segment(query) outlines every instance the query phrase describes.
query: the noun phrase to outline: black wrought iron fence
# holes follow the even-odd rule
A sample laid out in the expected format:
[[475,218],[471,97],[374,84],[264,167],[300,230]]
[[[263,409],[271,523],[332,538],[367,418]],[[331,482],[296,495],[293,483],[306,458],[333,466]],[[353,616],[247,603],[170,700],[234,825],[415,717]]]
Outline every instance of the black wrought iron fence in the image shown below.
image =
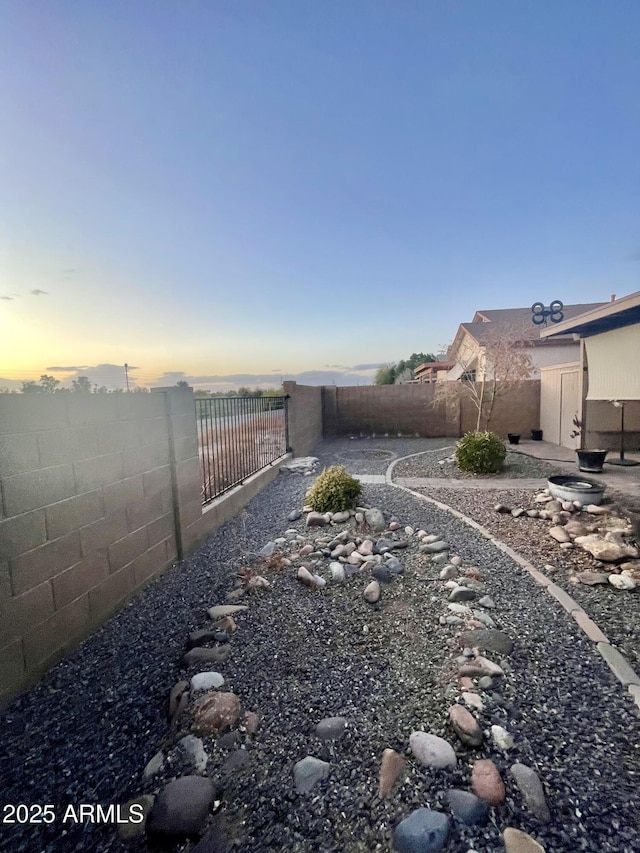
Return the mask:
[[202,476],[202,499],[205,504],[242,482],[250,476],[283,456],[289,449],[287,396],[272,397],[232,397],[196,398],[195,403],[199,450]]

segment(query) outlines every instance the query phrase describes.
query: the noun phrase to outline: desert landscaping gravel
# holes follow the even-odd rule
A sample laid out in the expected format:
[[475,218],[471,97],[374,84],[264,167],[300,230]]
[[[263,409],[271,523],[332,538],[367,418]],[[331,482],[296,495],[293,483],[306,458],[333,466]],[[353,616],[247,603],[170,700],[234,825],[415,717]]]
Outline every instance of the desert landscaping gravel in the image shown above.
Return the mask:
[[[229,638],[230,658],[215,666],[245,709],[260,715],[259,731],[202,738],[208,757],[204,774],[213,781],[216,839],[196,852],[220,850],[307,853],[392,851],[397,826],[421,807],[450,816],[456,789],[470,790],[472,765],[478,759],[492,759],[506,787],[505,801],[489,809],[487,824],[468,825],[455,818],[443,848],[450,853],[505,851],[501,833],[507,826],[529,833],[550,853],[581,851],[629,853],[640,850],[640,747],[637,708],[577,625],[520,567],[467,525],[417,497],[388,485],[365,487],[361,502],[398,518],[401,534],[405,525],[439,535],[466,567],[474,567],[494,605],[487,613],[514,643],[512,653],[486,653],[505,673],[477,692],[483,708],[473,712],[483,734],[480,747],[468,747],[454,732],[447,711],[460,697],[457,627],[442,623],[452,612],[438,563],[419,551],[415,537],[397,553],[405,573],[382,585],[379,604],[369,605],[362,595],[371,578],[368,570],[333,584],[326,557],[311,565],[329,582],[320,590],[311,590],[296,580],[296,565],[272,568],[251,555],[292,527],[308,540],[323,533],[287,516],[302,507],[312,477],[282,474],[237,517],[220,529],[195,553],[154,583],[1,715],[0,777],[3,803],[53,803],[59,816],[68,803],[120,803],[159,791],[172,778],[195,772],[187,760],[176,753],[175,739],[188,733],[167,727],[167,698],[173,685],[207,667],[182,663],[188,633],[207,626],[207,608],[224,603],[241,567],[257,564],[272,586],[247,593],[236,602],[249,608],[235,615],[238,631]],[[141,837],[122,842],[114,825],[62,823],[59,818],[49,826],[1,826],[0,849],[12,851],[196,851],[196,839],[161,844]],[[457,764],[439,769],[421,766],[409,746],[411,733],[420,731],[443,737],[454,747]],[[547,823],[528,808],[510,768],[518,763],[533,769],[541,781],[551,817]],[[389,747],[405,758],[406,770],[386,799],[377,796],[381,756]],[[297,792],[293,767],[308,756],[329,764],[325,776],[306,793]],[[335,741],[313,734],[319,722],[331,717],[344,717],[347,728]],[[352,472],[384,473],[376,456],[351,460]],[[143,779],[143,768],[161,749],[165,762],[163,771]],[[511,749],[498,748],[491,729],[502,726],[515,742]],[[325,442],[319,454],[323,464],[342,463]],[[345,450],[406,449],[345,442]],[[331,527],[331,536],[349,525]]]
[[456,439],[449,438],[428,438],[366,437],[356,435],[320,440],[313,453],[319,460],[320,468],[333,465],[343,465],[352,473],[371,475],[383,475],[391,463],[397,460],[403,460],[400,464],[405,464],[403,458],[411,454],[419,454],[425,465],[430,465],[430,458],[434,456],[441,458],[447,455],[447,447],[451,453]]
[[[392,477],[394,482],[407,477],[442,478],[442,486],[415,487],[415,491],[432,497],[472,518],[527,559],[573,597],[608,637],[627,657],[636,670],[640,672],[640,594],[626,594],[607,585],[590,586],[576,582],[576,573],[586,570],[606,571],[606,567],[581,549],[561,550],[548,535],[549,522],[524,516],[514,518],[509,514],[495,513],[494,506],[499,503],[511,508],[522,507],[526,509],[539,508],[534,501],[535,490],[501,489],[498,484],[504,479],[547,478],[553,474],[566,473],[566,468],[554,466],[553,461],[538,460],[510,447],[502,471],[498,475],[475,477],[461,472],[451,464],[440,466],[439,461],[448,457],[452,451],[446,450],[419,454],[401,460],[393,466]],[[495,480],[496,488],[479,490],[447,488],[444,471],[457,479]],[[624,506],[632,506],[634,501],[618,491],[608,488],[606,502],[617,501]]]
[[418,488],[416,490],[456,509],[477,521],[527,559],[539,570],[548,575],[554,583],[566,590],[598,625],[608,638],[625,654],[636,671],[640,672],[640,594],[636,591],[629,593],[615,589],[607,584],[589,586],[576,581],[576,574],[584,570],[607,571],[606,567],[582,549],[563,550],[548,536],[549,522],[524,516],[514,518],[509,514],[496,513],[494,507],[498,502],[509,507],[534,508],[534,490],[508,490],[502,489],[479,491],[439,488]]
[[497,475],[475,475],[459,470],[454,462],[449,461],[454,451],[455,439],[452,439],[448,450],[437,451],[428,453],[421,453],[418,449],[412,452],[421,454],[398,461],[393,469],[393,479],[418,477],[448,479],[452,478],[476,480],[480,479],[545,478],[554,474],[561,473],[561,469],[555,466],[553,462],[546,462],[516,451],[508,450],[502,471]]

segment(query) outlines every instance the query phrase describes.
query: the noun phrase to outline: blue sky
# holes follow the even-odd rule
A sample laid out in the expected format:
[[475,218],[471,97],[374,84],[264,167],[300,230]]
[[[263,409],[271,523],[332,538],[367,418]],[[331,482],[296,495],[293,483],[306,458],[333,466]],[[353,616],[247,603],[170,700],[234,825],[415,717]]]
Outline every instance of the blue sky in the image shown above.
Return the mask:
[[115,2],[3,2],[0,32],[0,110],[0,385],[67,366],[59,378],[85,373],[100,383],[117,383],[127,361],[141,385],[182,377],[212,387],[279,383],[281,376],[346,384],[371,381],[376,365],[442,348],[477,309],[525,306],[535,301],[594,302],[640,290],[640,5],[637,0],[553,2],[350,0]]

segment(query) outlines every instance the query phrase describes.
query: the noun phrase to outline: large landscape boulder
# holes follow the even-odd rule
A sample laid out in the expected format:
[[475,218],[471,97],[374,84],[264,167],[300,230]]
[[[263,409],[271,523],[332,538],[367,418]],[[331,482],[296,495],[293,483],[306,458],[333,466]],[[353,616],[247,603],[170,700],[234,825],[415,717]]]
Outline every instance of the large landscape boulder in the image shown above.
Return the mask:
[[227,728],[233,728],[239,719],[241,708],[240,699],[232,692],[216,692],[206,694],[197,701],[194,707],[194,725],[197,730],[216,734]]
[[638,551],[635,547],[619,541],[611,541],[597,534],[592,534],[585,536],[575,538],[575,543],[589,553],[596,559],[603,562],[618,562],[625,559],[638,557]]
[[196,836],[202,831],[217,793],[214,783],[209,779],[193,775],[181,777],[169,782],[160,792],[151,811],[147,824],[148,831],[154,834],[173,837]]
[[287,473],[298,473],[303,474],[312,473],[315,469],[319,462],[318,457],[309,456],[305,457],[299,457],[280,464],[280,472]]

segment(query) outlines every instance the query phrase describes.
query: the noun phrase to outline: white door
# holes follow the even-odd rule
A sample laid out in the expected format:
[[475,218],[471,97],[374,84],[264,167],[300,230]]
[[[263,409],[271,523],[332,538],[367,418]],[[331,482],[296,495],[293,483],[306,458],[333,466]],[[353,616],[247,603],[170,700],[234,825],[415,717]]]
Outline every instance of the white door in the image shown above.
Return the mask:
[[560,412],[560,444],[565,447],[574,449],[578,446],[579,438],[571,438],[571,433],[575,428],[573,421],[576,414],[580,412],[579,399],[579,385],[578,381],[579,375],[578,369],[561,373]]
[[540,427],[543,431],[543,437],[545,441],[556,445],[560,445],[560,373],[558,369],[549,367],[541,369],[540,402]]

